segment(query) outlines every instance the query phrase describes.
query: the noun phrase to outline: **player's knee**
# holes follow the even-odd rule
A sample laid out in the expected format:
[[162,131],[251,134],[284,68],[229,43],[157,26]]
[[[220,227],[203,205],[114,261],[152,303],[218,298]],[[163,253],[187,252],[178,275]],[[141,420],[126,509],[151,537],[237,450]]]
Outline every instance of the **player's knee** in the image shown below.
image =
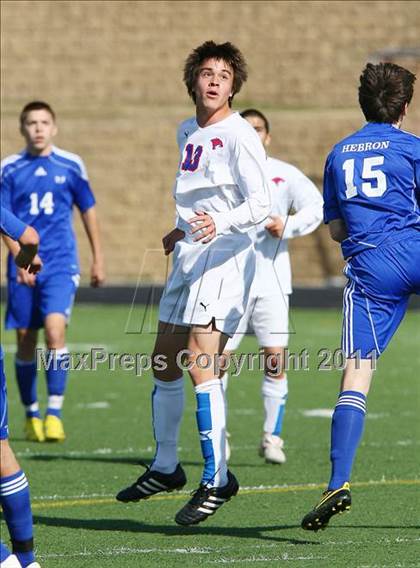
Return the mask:
[[0,440],[0,473],[1,477],[5,477],[14,473],[19,470],[19,465],[11,448],[9,444],[8,439]]
[[45,339],[46,345],[48,349],[62,349],[65,345],[65,330],[60,326],[50,326],[45,328]]
[[37,331],[30,329],[17,329],[17,357],[24,361],[32,361],[35,357],[35,352],[37,345]]
[[265,374],[273,378],[278,378],[280,379],[284,377],[284,356],[282,350],[275,352],[265,352],[264,365],[265,369]]

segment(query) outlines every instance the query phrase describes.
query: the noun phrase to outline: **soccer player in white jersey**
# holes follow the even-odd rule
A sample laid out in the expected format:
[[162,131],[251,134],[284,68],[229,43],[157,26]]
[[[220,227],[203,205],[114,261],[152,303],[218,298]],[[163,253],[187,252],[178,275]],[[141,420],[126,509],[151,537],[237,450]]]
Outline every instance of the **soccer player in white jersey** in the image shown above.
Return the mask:
[[196,48],[187,58],[184,69],[184,81],[196,107],[196,116],[182,123],[178,130],[180,160],[174,188],[178,225],[163,240],[166,255],[174,252],[174,265],[160,304],[160,320],[154,354],[154,388],[152,398],[153,428],[156,445],[156,453],[151,467],[132,485],[118,494],[117,499],[124,502],[147,498],[159,492],[183,488],[187,481],[177,455],[178,434],[184,406],[183,370],[179,358],[185,353],[197,400],[197,422],[204,463],[204,469],[200,484],[190,500],[177,514],[175,519],[178,524],[188,525],[200,523],[238,492],[238,481],[227,468],[225,453],[225,405],[223,388],[214,362],[222,353],[228,337],[234,334],[247,303],[249,291],[255,270],[255,255],[250,231],[254,225],[264,220],[270,212],[270,194],[266,171],[266,154],[258,136],[249,123],[231,109],[231,102],[247,77],[246,64],[240,51],[230,43],[219,44],[209,41]]
[[[247,308],[235,334],[227,343],[225,350],[226,357],[230,357],[230,352],[238,348],[250,324],[256,335],[260,346],[264,351],[265,367],[262,388],[262,395],[265,413],[262,440],[258,453],[269,463],[282,463],[286,461],[281,435],[284,412],[288,393],[287,374],[284,370],[284,351],[288,344],[289,297],[292,292],[291,268],[288,247],[289,239],[309,234],[318,227],[322,219],[322,198],[314,183],[298,169],[290,164],[268,156],[267,165],[267,172],[272,193],[272,208],[269,219],[262,222],[256,228],[256,274],[251,291]],[[269,122],[263,113],[255,109],[248,109],[240,113],[257,132],[263,144],[267,148],[271,142]],[[225,391],[228,383],[228,372],[221,377]],[[230,453],[228,445],[226,453]]]

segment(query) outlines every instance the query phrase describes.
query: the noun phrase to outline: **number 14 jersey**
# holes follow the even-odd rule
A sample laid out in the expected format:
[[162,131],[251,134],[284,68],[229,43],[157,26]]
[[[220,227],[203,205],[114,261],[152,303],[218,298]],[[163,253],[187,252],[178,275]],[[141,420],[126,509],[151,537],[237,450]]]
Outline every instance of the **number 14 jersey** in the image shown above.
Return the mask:
[[[33,156],[26,151],[5,158],[1,164],[1,206],[10,210],[23,222],[34,227],[40,235],[40,244],[39,253],[44,264],[42,273],[44,277],[52,272],[62,272],[75,274],[79,272],[79,266],[75,235],[73,229],[72,212],[74,204],[83,213],[96,203],[89,183],[86,170],[80,157],[53,146],[52,152],[47,156]],[[9,254],[8,271],[9,279],[16,276],[16,268]]]
[[342,219],[346,225],[348,236],[341,244],[344,258],[347,259],[364,250],[375,248],[387,242],[394,242],[405,236],[408,229],[420,230],[420,138],[388,123],[367,123],[364,127],[347,137],[336,145],[327,158],[324,175],[324,221],[327,223],[335,219]]

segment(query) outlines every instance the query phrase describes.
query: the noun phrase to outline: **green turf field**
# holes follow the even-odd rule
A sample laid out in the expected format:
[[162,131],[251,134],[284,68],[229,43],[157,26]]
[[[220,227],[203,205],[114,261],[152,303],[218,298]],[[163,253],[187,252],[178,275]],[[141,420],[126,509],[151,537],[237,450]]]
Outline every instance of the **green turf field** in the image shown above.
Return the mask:
[[[353,511],[336,519],[326,531],[313,534],[299,529],[301,517],[317,500],[328,478],[329,418],[305,415],[307,410],[332,408],[336,400],[339,372],[316,371],[318,349],[339,346],[340,315],[338,311],[294,310],[290,350],[309,349],[310,371],[289,372],[289,398],[283,430],[288,460],[284,466],[265,465],[257,455],[261,426],[260,372],[248,372],[231,380],[229,394],[232,455],[230,466],[243,486],[239,495],[203,524],[192,528],[179,528],[172,519],[180,506],[187,500],[187,493],[165,494],[141,503],[124,505],[113,500],[116,492],[130,483],[143,471],[137,461],[152,459],[153,442],[150,424],[150,373],[140,378],[127,371],[72,372],[64,414],[68,440],[60,445],[26,443],[22,437],[22,415],[13,378],[11,353],[7,346],[13,342],[13,334],[3,334],[2,341],[6,346],[11,441],[31,484],[38,557],[43,567],[107,567],[208,566],[229,564],[265,566],[360,567],[420,567],[419,477],[419,417],[420,312],[409,312],[387,353],[380,359],[374,387],[369,398],[365,436],[353,473]],[[77,350],[85,350],[89,344],[102,345],[115,352],[148,352],[154,341],[152,333],[124,334],[129,309],[124,307],[79,305],[75,308],[67,342]],[[195,423],[195,404],[189,383],[187,405],[180,443],[180,456],[188,476],[188,492],[196,487],[201,473],[201,458]],[[248,338],[242,345],[244,352],[256,349],[254,338]],[[41,406],[45,404],[45,381],[40,377]],[[4,523],[1,538],[8,540]]]

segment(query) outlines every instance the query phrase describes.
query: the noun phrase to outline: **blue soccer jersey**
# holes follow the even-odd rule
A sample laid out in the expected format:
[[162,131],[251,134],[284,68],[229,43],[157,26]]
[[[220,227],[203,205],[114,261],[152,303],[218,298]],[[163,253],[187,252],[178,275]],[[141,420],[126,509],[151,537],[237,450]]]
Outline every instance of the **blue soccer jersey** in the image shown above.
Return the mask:
[[324,222],[328,223],[334,219],[342,219],[346,225],[348,237],[341,244],[344,258],[348,259],[364,250],[375,248],[386,242],[394,242],[405,236],[408,230],[420,230],[420,138],[414,135],[401,130],[388,123],[367,123],[364,127],[335,145],[327,159],[324,175]]
[[[53,147],[52,153],[47,156],[32,156],[27,151],[11,156],[2,161],[1,186],[1,203],[25,223],[34,227],[40,235],[39,255],[43,261],[43,275],[58,271],[74,274],[79,272],[79,264],[72,216],[73,204],[83,213],[95,204],[95,199],[91,190],[83,162],[77,155]],[[9,254],[8,275],[10,279],[16,277],[16,268]]]

